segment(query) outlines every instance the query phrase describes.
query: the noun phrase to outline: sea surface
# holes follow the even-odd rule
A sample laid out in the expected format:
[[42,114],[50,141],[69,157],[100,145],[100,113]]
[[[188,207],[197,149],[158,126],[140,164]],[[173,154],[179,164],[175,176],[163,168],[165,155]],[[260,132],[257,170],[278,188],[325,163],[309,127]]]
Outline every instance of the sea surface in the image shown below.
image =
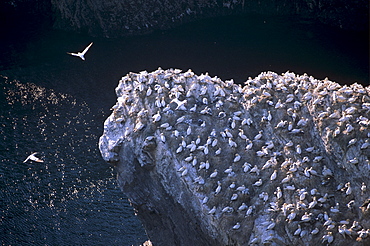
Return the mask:
[[[139,245],[148,239],[145,232],[124,194],[117,187],[114,168],[102,160],[98,148],[98,140],[103,131],[103,124],[116,100],[114,90],[120,78],[129,72],[150,71],[159,68],[179,68],[185,71],[191,69],[198,74],[207,72],[224,80],[233,79],[238,84],[264,71],[306,73],[320,79],[328,78],[341,84],[363,83],[369,85],[369,60],[368,33],[345,31],[294,17],[258,16],[249,15],[208,19],[179,26],[173,30],[159,31],[147,35],[112,39],[98,38],[45,28],[27,28],[21,31],[10,31],[0,39],[0,239],[1,245]],[[95,42],[86,55],[86,62],[65,53],[83,50],[90,42]],[[35,151],[44,163],[23,162],[27,156]]]

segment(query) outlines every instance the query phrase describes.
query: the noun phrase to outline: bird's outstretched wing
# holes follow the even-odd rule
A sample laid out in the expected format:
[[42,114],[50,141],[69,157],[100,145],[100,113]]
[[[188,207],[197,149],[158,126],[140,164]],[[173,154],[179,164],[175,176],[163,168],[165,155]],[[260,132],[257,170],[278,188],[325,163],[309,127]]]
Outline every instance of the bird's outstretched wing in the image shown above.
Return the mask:
[[93,42],[91,42],[81,53],[83,54],[81,55],[85,55],[89,48],[92,46]]
[[75,53],[68,52],[66,53],[74,56],[79,56],[79,54]]
[[22,162],[26,163],[30,158],[30,156],[29,156]]

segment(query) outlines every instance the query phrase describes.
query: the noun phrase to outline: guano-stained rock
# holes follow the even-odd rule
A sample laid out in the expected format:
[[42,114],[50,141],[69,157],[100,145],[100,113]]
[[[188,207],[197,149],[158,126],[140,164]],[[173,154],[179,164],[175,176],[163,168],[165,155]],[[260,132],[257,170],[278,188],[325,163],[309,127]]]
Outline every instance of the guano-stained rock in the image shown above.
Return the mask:
[[153,245],[327,245],[365,245],[370,243],[370,198],[369,194],[370,148],[370,88],[359,85],[343,86],[329,80],[318,80],[305,74],[300,76],[290,72],[281,75],[271,72],[264,72],[254,79],[250,78],[241,86],[206,74],[196,75],[190,70],[185,72],[177,69],[159,69],[153,72],[130,73],[121,79],[116,90],[118,99],[104,125],[104,132],[98,145],[104,159],[115,165],[118,173],[118,183],[129,198],[144,226]]

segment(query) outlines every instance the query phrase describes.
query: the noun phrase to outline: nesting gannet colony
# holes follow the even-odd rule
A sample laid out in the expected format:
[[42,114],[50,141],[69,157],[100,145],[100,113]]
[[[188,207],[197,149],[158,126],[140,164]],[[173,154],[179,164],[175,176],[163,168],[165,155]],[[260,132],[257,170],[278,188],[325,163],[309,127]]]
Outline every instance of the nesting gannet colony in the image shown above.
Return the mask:
[[190,70],[183,72],[178,69],[159,70],[151,72],[129,73],[120,80],[116,92],[118,99],[105,123],[103,135],[100,139],[99,146],[104,159],[115,165],[118,173],[118,183],[127,195],[141,220],[153,245],[370,245],[370,88],[357,84],[342,86],[327,79],[319,80],[307,75],[297,75],[288,71],[281,75],[271,72],[265,72],[253,79],[249,78],[243,86],[207,74],[197,75]]

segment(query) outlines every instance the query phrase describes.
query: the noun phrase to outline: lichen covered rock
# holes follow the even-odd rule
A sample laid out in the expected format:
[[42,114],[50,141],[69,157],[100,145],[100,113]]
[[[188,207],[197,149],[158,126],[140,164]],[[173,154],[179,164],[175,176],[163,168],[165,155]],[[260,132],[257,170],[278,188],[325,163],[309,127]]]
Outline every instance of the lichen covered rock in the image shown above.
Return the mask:
[[343,86],[328,80],[318,80],[307,75],[299,76],[289,72],[281,75],[271,72],[262,73],[254,79],[250,78],[242,86],[204,74],[197,76],[191,70],[184,72],[177,69],[159,69],[153,72],[130,73],[121,79],[116,90],[118,100],[104,126],[104,134],[100,139],[99,146],[104,159],[116,166],[120,186],[129,198],[143,223],[153,245],[311,245],[319,244],[352,245],[363,245],[370,242],[370,198],[369,194],[370,148],[370,88],[359,85]]

